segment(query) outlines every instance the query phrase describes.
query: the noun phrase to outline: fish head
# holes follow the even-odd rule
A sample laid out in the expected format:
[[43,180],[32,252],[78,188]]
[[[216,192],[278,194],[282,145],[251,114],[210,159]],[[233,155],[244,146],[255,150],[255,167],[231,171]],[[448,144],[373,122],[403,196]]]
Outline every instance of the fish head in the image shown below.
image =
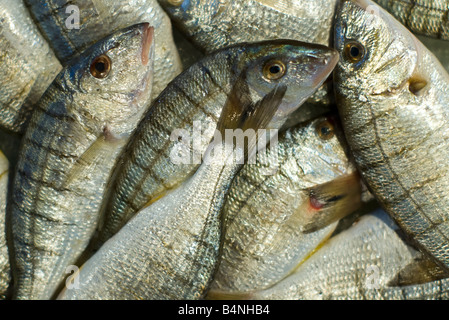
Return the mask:
[[82,121],[97,124],[99,130],[105,130],[117,136],[129,135],[147,107],[150,103],[153,80],[154,36],[154,29],[147,23],[141,23],[118,31],[99,41],[69,63],[69,67],[64,72],[64,79],[69,83],[76,95],[76,99],[82,107],[72,111]]
[[250,44],[246,47],[234,72],[239,74],[243,72],[253,101],[258,101],[277,88],[284,87],[286,90],[283,98],[267,129],[279,129],[290,114],[300,107],[302,103],[316,91],[330,75],[338,61],[338,53],[333,49],[320,45],[312,44],[290,40],[273,40]]
[[418,68],[421,52],[419,41],[402,25],[381,7],[369,0],[347,0],[341,2],[337,12],[335,31],[335,46],[340,55],[340,60],[335,70],[334,77],[337,95],[337,99],[351,97],[365,102],[382,99],[387,95],[415,94],[426,86],[426,82]]

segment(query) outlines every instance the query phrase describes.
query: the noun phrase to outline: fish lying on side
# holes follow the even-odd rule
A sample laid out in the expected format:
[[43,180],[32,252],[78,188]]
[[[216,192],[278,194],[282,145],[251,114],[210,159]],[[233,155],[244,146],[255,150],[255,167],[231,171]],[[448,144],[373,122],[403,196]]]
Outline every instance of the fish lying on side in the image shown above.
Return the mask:
[[58,60],[51,49],[34,24],[22,0],[0,0],[0,100],[0,127],[15,132],[23,132],[35,104],[62,68]]
[[[334,15],[338,0],[196,0],[158,0],[168,14],[177,28],[199,48],[206,53],[237,43],[281,39],[288,39],[331,46]],[[334,98],[330,82],[326,82],[303,106],[301,111],[299,110],[290,117],[288,127],[311,119],[329,111]]]
[[[25,0],[29,10],[36,23],[55,51],[60,60],[65,64],[76,54],[81,52],[99,40],[118,30],[122,29],[134,24],[148,22],[154,29],[155,36],[154,81],[152,98],[157,97],[170,81],[182,71],[182,67],[179,55],[173,40],[171,22],[168,16],[155,0],[112,1],[106,0]],[[79,22],[78,27],[75,22]]]
[[440,39],[449,40],[449,22],[447,18],[449,14],[449,0],[374,0],[380,5],[387,10],[397,19],[411,30],[416,33]]
[[[273,146],[271,152],[259,153],[256,164],[246,164],[235,177],[226,197],[222,215],[224,220],[224,239],[220,264],[208,294],[209,299],[224,297],[228,294],[248,292],[265,289],[280,281],[290,273],[323,242],[333,233],[339,219],[355,211],[361,204],[361,190],[360,179],[353,164],[349,161],[342,131],[332,117],[320,117],[308,123],[292,128],[281,134],[278,144]],[[270,169],[276,171],[268,175]]]
[[[216,269],[220,251],[222,223],[221,212],[225,195],[235,174],[243,165],[238,156],[230,159],[228,154],[216,154],[217,147],[234,149],[234,139],[230,139],[228,129],[241,129],[242,134],[249,134],[250,130],[266,129],[275,117],[280,122],[300,105],[291,104],[291,100],[304,101],[314,90],[291,90],[303,86],[317,89],[330,71],[325,65],[336,63],[331,49],[314,50],[314,56],[319,55],[325,60],[306,60],[311,48],[300,43],[265,42],[258,44],[236,46],[241,54],[234,57],[234,63],[243,67],[227,97],[220,116],[212,144],[214,153],[206,152],[203,162],[194,175],[179,187],[161,199],[139,212],[82,267],[78,277],[79,284],[77,289],[65,291],[61,297],[73,299],[201,299],[208,288]],[[266,63],[276,57],[292,68],[282,81],[264,82],[265,75],[259,71]],[[214,68],[209,75],[213,78],[230,71],[229,65],[221,64],[220,68]],[[266,82],[258,89],[262,98],[254,102],[249,89]],[[265,147],[268,140],[261,132],[257,145],[259,149]],[[301,71],[307,68],[320,78],[312,80]],[[254,139],[250,135],[247,149],[253,150]],[[300,65],[293,69],[292,61],[296,60]],[[237,148],[241,151],[246,148],[237,142]],[[221,57],[215,56],[214,61],[220,63]],[[229,56],[229,48],[221,52]],[[239,137],[238,132],[233,132],[231,136]],[[246,155],[253,154],[247,150]],[[250,55],[243,53],[251,51]]]
[[423,263],[422,254],[406,244],[400,236],[399,229],[383,210],[378,210],[372,213],[362,216],[353,226],[330,239],[308,259],[291,275],[269,289],[253,293],[245,298],[257,299],[312,300],[338,300],[342,299],[361,300],[372,300],[449,299],[449,279],[433,279],[429,282],[395,286],[398,276],[411,278],[416,277],[416,266]]
[[7,191],[8,185],[9,163],[7,159],[0,150],[0,300],[5,299],[11,278],[10,273],[10,265],[7,245],[6,240],[6,230],[5,225],[6,209]]
[[[103,217],[98,238],[95,242],[97,248],[119,230],[136,212],[160,198],[168,191],[174,189],[192,175],[199,166],[201,159],[214,134],[217,122],[234,85],[239,81],[241,86],[246,86],[249,94],[241,99],[259,101],[277,85],[286,85],[287,89],[281,108],[270,122],[266,129],[279,129],[287,117],[303,103],[305,98],[314,92],[332,71],[337,60],[334,50],[323,46],[288,40],[279,40],[249,44],[239,44],[217,51],[194,64],[174,80],[154,102],[134,133],[124,151],[108,188],[109,192],[104,201]],[[244,78],[240,77],[244,71]]]
[[343,1],[339,10],[336,25],[335,44],[341,56],[340,62],[334,74],[337,102],[347,140],[358,168],[369,189],[400,227],[443,267],[449,270],[449,213],[447,209],[449,205],[449,162],[449,130],[447,126],[449,119],[449,76],[433,54],[424,47],[407,29],[381,8],[368,0]]
[[153,59],[154,53],[153,28],[146,23],[122,29],[100,41],[70,62],[57,77],[40,101],[23,138],[13,186],[10,221],[14,260],[12,264],[16,299],[49,299],[64,278],[67,266],[73,264],[84,250],[96,228],[99,209],[106,183],[116,159],[141,117],[150,100],[153,72]]

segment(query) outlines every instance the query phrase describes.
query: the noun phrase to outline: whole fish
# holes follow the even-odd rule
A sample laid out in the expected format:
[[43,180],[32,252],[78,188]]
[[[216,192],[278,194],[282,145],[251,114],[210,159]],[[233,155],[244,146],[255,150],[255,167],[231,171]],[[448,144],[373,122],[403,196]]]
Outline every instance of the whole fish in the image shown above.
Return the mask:
[[398,20],[412,31],[419,34],[442,39],[449,40],[449,22],[447,18],[449,13],[449,0],[376,0],[376,2],[391,13]]
[[[180,187],[149,207],[142,210],[97,252],[82,268],[76,277],[77,287],[63,292],[61,298],[76,299],[198,299],[203,297],[212,279],[217,263],[220,249],[222,224],[220,214],[225,194],[236,171],[241,168],[240,157],[221,152],[221,156],[214,153],[213,162],[208,156],[195,174]],[[215,153],[220,148],[234,150],[233,140],[223,139],[226,130],[240,128],[245,132],[249,129],[257,130],[266,126],[282,104],[287,89],[284,84],[275,87],[259,102],[253,103],[251,99],[245,100],[240,98],[250,93],[235,94],[244,88],[237,82],[220,117],[217,130],[221,134],[214,138],[212,145]],[[237,145],[242,152],[246,147]],[[249,143],[248,149],[252,149],[253,145]]]
[[[214,298],[224,293],[245,292],[264,289],[278,282],[286,276],[318,246],[332,234],[340,218],[355,211],[361,204],[361,190],[360,179],[353,164],[349,161],[344,143],[342,130],[338,128],[334,118],[320,117],[310,122],[288,130],[281,135],[278,144],[270,146],[271,152],[259,153],[256,164],[246,164],[235,177],[226,197],[222,215],[224,220],[224,240],[220,264],[207,298]],[[271,168],[276,171],[272,174],[268,174]]]
[[357,166],[371,192],[405,232],[418,243],[421,248],[435,258],[441,266],[449,270],[449,213],[446,209],[449,205],[449,163],[449,130],[446,125],[449,120],[449,76],[434,55],[429,51],[402,25],[383,9],[368,0],[343,1],[337,17],[335,43],[342,58],[334,74],[337,101],[346,136]]
[[144,23],[118,31],[95,44],[69,63],[57,77],[40,101],[23,138],[13,186],[10,225],[14,250],[13,273],[15,285],[15,299],[49,299],[64,277],[66,268],[75,262],[87,245],[97,225],[99,209],[106,183],[117,157],[140,119],[151,96],[152,72],[152,58],[154,54],[153,28]]
[[399,229],[384,211],[379,210],[363,216],[352,226],[329,240],[298,268],[293,274],[269,289],[253,293],[249,297],[253,299],[320,300],[338,300],[342,299],[359,300],[372,300],[449,299],[449,279],[437,279],[429,282],[398,286],[393,284],[400,273],[419,262],[422,257],[420,253],[405,243],[398,233]]
[[55,51],[60,60],[65,64],[76,54],[81,52],[102,38],[116,31],[134,24],[148,22],[154,29],[155,34],[154,81],[152,98],[157,97],[170,81],[182,71],[182,65],[173,39],[170,19],[155,0],[112,1],[105,0],[24,0],[36,23]]
[[10,273],[10,265],[6,240],[6,230],[5,225],[6,209],[7,191],[8,185],[9,163],[7,159],[0,150],[0,300],[5,299],[5,298],[10,281],[11,278]]
[[279,129],[288,115],[299,107],[323,82],[333,69],[337,60],[334,50],[323,46],[287,40],[279,40],[250,44],[239,44],[217,51],[194,64],[174,80],[152,105],[137,128],[123,153],[110,182],[109,192],[103,203],[103,217],[98,238],[93,242],[97,248],[119,230],[136,212],[160,198],[168,191],[177,187],[195,172],[201,162],[201,158],[212,138],[219,118],[233,87],[236,83],[249,93],[238,99],[258,101],[276,85],[287,85],[287,91],[280,110],[274,117],[266,129]]
[[34,105],[39,99],[62,68],[58,60],[51,49],[34,24],[22,0],[0,0],[0,117],[0,127],[15,132],[23,132]]

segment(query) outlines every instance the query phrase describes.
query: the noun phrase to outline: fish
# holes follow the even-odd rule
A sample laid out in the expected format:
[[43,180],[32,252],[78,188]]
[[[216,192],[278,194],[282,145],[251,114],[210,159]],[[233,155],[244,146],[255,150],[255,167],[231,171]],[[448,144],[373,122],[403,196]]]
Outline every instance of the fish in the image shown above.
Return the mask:
[[234,85],[237,83],[251,93],[234,99],[260,101],[274,86],[284,84],[288,86],[282,106],[265,129],[279,129],[287,117],[303,103],[303,99],[314,92],[332,71],[337,60],[336,54],[334,50],[324,46],[287,40],[278,40],[252,43],[242,43],[222,49],[204,57],[172,81],[164,91],[153,103],[136,129],[121,156],[108,184],[108,193],[103,201],[102,216],[97,235],[91,245],[94,251],[119,230],[138,211],[163,197],[169,191],[175,189],[196,171],[215,131],[218,120]]
[[141,211],[112,238],[104,244],[96,254],[86,262],[75,277],[77,285],[69,290],[65,289],[60,295],[60,299],[190,299],[202,299],[216,269],[221,243],[221,210],[226,192],[233,177],[243,164],[242,154],[251,155],[257,135],[245,147],[225,137],[226,130],[240,129],[244,132],[264,128],[277,112],[288,89],[284,83],[276,86],[260,100],[254,103],[252,99],[242,99],[250,93],[240,82],[236,82],[220,117],[216,132],[221,134],[215,136],[209,152],[195,174],[181,186],[163,198]]
[[6,297],[11,278],[10,273],[10,266],[8,249],[6,239],[6,206],[8,186],[9,162],[5,156],[0,150],[0,300],[6,299]]
[[422,254],[403,240],[400,229],[383,210],[378,209],[361,217],[349,228],[331,238],[308,259],[292,274],[275,285],[267,289],[249,294],[247,298],[262,300],[270,299],[301,300],[400,300],[423,299],[449,299],[449,279],[437,277],[428,282],[398,286],[394,284],[396,277],[402,272],[423,259]]
[[134,0],[130,2],[103,0],[24,0],[36,24],[52,46],[59,59],[64,65],[75,55],[80,53],[93,44],[104,37],[116,31],[138,23],[148,22],[154,29],[155,36],[154,79],[152,99],[156,98],[169,82],[182,71],[182,65],[172,34],[171,20],[155,0]]
[[449,23],[447,17],[449,13],[449,0],[443,0],[376,0],[377,4],[387,10],[399,21],[413,32],[430,37],[449,40]]
[[224,294],[241,293],[261,290],[276,284],[290,273],[333,233],[338,223],[339,219],[357,210],[362,204],[361,199],[362,187],[354,164],[349,160],[342,130],[333,116],[317,118],[305,124],[299,125],[281,133],[278,143],[270,146],[270,152],[258,153],[256,164],[245,164],[235,177],[226,196],[222,214],[224,221],[224,239],[220,263],[207,297],[214,300]]
[[8,226],[12,241],[12,266],[14,285],[13,299],[50,299],[65,276],[66,268],[74,264],[86,247],[95,231],[99,218],[99,211],[106,183],[116,159],[147,107],[151,96],[153,73],[154,41],[154,30],[147,22],[120,30],[101,40],[73,59],[56,78],[38,104],[23,138],[13,184]]
[[[238,43],[280,39],[289,39],[328,46],[332,46],[334,16],[338,0],[198,0],[159,0],[160,4],[171,18],[174,26],[178,29],[203,52],[207,54],[219,49]],[[304,122],[331,111],[334,100],[332,81],[326,81],[320,89],[295,113],[289,119],[288,127]]]
[[49,85],[61,70],[62,66],[47,42],[33,22],[22,0],[13,1],[5,0],[0,0],[0,75],[0,128],[11,132],[22,133],[35,105]]
[[424,36],[419,36],[418,34],[417,38],[435,55],[446,70],[448,73],[449,71],[449,42],[444,40],[431,38]]
[[449,189],[449,166],[446,161],[449,156],[449,131],[446,126],[449,119],[449,76],[436,57],[408,30],[384,10],[369,0],[342,1],[337,17],[335,33],[335,44],[341,59],[334,73],[334,83],[338,108],[346,137],[358,169],[365,183],[382,207],[408,235],[444,269],[449,270],[449,214],[446,209],[449,205],[449,198],[446,194]]

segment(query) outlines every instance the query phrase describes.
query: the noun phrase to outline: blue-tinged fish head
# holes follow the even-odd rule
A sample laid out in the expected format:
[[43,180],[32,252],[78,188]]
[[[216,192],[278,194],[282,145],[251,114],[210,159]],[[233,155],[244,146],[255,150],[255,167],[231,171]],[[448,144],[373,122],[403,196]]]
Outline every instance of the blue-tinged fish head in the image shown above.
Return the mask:
[[160,4],[164,9],[177,27],[190,37],[195,37],[198,33],[207,32],[208,29],[212,28],[211,23],[215,16],[223,11],[225,7],[225,1],[221,0],[158,0]]
[[396,94],[411,89],[420,87],[425,82],[418,76],[417,65],[421,54],[417,39],[402,25],[388,13],[373,2],[368,0],[353,0],[351,1],[342,1],[338,9],[335,30],[335,47],[339,53],[340,59],[334,77],[336,85],[337,98],[342,97],[348,97],[348,92],[354,92],[354,98],[365,102],[374,99],[381,99],[387,95]]
[[149,105],[153,80],[154,30],[148,23],[141,23],[116,32],[109,36],[99,41],[70,62],[63,72],[63,77],[67,86],[71,88],[76,104],[70,111],[87,125],[116,136],[129,135],[136,125],[145,109]]
[[267,129],[279,129],[290,114],[300,107],[302,103],[316,91],[330,75],[338,61],[338,55],[336,51],[324,46],[289,40],[277,40],[275,41],[265,41],[248,45],[243,52],[245,57],[234,73],[244,72],[251,96],[253,101],[258,101],[277,87],[285,87],[286,91],[281,103],[275,115]]

